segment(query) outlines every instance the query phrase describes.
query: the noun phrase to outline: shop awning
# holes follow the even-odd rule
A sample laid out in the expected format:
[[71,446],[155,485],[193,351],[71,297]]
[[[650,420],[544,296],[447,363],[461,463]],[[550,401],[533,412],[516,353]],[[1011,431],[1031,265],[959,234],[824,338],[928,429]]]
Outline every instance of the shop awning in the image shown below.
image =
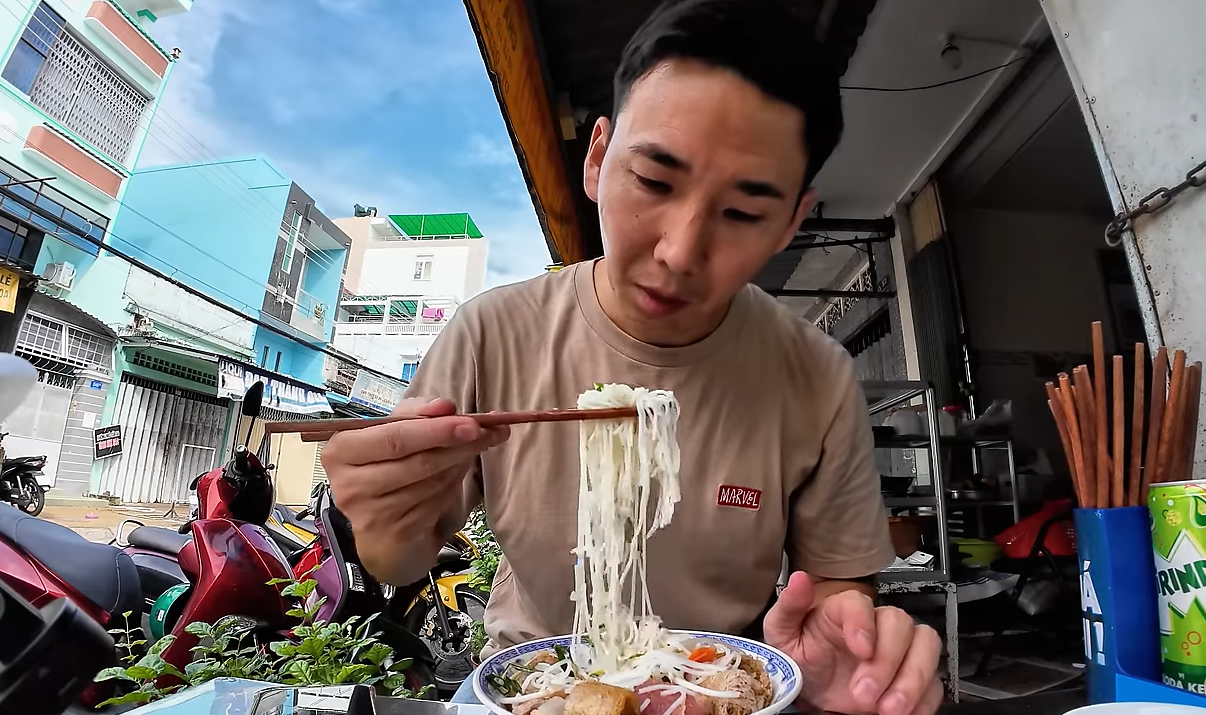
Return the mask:
[[224,356],[185,345],[152,340],[125,340],[118,344],[127,354],[127,363],[143,370],[145,375],[153,378],[155,371],[194,383],[197,391],[238,401],[255,382],[263,380],[265,387],[263,404],[265,408],[298,414],[312,415],[332,412],[324,388],[308,384],[285,375]]

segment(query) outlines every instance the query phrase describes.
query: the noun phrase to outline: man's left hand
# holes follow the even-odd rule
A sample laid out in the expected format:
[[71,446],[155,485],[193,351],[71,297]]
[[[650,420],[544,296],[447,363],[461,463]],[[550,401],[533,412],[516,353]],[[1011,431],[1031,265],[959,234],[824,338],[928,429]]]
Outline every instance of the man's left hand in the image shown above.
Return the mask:
[[817,603],[814,584],[807,574],[796,572],[763,622],[765,642],[789,655],[800,667],[803,675],[802,704],[819,710],[853,714],[874,713],[880,715],[932,715],[943,701],[943,690],[936,671],[943,644],[934,629],[916,624],[906,612],[894,607],[875,607],[871,597],[854,590],[838,592]]

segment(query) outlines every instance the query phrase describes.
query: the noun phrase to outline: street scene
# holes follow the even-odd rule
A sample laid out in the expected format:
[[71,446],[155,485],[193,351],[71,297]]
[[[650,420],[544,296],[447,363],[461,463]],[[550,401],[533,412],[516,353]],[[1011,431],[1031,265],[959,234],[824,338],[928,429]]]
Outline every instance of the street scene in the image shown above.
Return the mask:
[[1206,199],[1205,61],[1173,53],[1195,43],[1206,7],[1187,0],[502,0],[0,0],[0,397],[0,713],[371,713],[501,715],[691,715],[1206,712],[1206,429],[1201,426]]

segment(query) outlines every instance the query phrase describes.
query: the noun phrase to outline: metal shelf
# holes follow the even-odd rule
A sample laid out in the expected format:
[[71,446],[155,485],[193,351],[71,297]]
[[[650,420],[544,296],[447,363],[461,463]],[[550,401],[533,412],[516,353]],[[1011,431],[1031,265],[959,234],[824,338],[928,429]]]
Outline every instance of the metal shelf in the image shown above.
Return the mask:
[[[959,449],[1009,449],[1011,445],[1011,438],[988,438],[980,439],[961,437],[940,436],[938,441],[940,448]],[[930,437],[921,435],[900,435],[890,437],[878,435],[875,439],[875,448],[880,449],[928,449],[931,444]]]

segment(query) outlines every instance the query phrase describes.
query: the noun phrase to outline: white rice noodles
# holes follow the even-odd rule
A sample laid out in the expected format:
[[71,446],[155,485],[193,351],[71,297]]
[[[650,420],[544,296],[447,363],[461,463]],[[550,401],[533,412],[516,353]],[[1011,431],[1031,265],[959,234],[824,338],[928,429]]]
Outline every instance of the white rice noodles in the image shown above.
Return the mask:
[[577,406],[582,409],[636,406],[638,419],[582,421],[580,428],[580,475],[574,597],[575,615],[572,645],[557,662],[535,664],[520,683],[520,694],[499,699],[501,704],[514,705],[569,692],[575,684],[589,678],[613,686],[637,690],[643,710],[648,701],[644,694],[662,691],[679,696],[667,713],[677,712],[690,694],[733,699],[739,693],[716,691],[697,685],[702,678],[738,668],[742,654],[721,644],[711,644],[720,656],[708,663],[694,662],[688,657],[698,643],[663,629],[651,606],[647,585],[646,554],[648,537],[670,523],[680,496],[679,466],[680,458],[677,437],[678,404],[672,392],[609,383],[580,395]]
[[[580,423],[580,474],[575,582],[574,661],[586,671],[614,673],[627,659],[655,648],[661,632],[659,620],[653,614],[646,583],[646,544],[651,533],[669,524],[680,495],[677,433],[678,403],[671,392],[611,384],[583,393],[578,400],[579,409],[636,406],[637,420],[588,420]],[[584,638],[592,647],[582,648]]]

